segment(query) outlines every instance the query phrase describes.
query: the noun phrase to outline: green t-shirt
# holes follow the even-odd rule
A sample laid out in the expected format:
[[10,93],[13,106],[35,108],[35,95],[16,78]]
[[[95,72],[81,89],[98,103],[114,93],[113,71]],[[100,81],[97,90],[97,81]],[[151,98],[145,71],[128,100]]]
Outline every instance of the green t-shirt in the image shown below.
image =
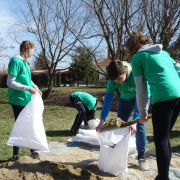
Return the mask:
[[85,106],[90,110],[96,110],[96,106],[97,98],[93,97],[91,94],[84,92],[74,92],[70,95],[75,98],[79,98],[82,102],[84,106]]
[[[8,74],[11,75],[16,76],[15,82],[28,86],[33,87],[31,81],[31,77],[30,68],[28,62],[23,60],[18,57],[13,57],[10,61],[8,67]],[[25,106],[30,102],[32,94],[28,91],[21,91],[8,87],[8,91],[9,103],[12,104],[21,106]]]
[[110,80],[108,81],[106,89],[106,92],[111,93],[115,93],[116,89],[117,88],[120,93],[120,97],[125,100],[130,100],[135,98],[136,96],[136,87],[133,75],[132,76],[131,65],[132,64],[122,61],[123,64],[128,71],[128,73],[127,78],[125,82],[121,84],[114,82],[116,81]]
[[152,98],[152,104],[156,103],[154,102],[164,101],[180,97],[180,89],[179,91],[180,85],[180,79],[174,67],[173,63],[174,61],[166,51],[162,51],[159,53],[150,52],[146,51],[142,51],[137,53],[133,56],[131,61],[133,73],[134,77],[144,75],[150,87],[150,90]]

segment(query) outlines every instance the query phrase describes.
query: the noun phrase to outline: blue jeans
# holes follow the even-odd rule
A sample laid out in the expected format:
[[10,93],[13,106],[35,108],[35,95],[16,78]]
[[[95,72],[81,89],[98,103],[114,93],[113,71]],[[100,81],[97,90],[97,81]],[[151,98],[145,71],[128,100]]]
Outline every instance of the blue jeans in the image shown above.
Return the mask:
[[[129,100],[124,100],[120,98],[119,101],[117,116],[123,120],[123,121],[127,122],[129,119],[133,110],[134,110],[133,119],[134,120],[139,119],[139,112],[137,108],[136,100],[135,99]],[[136,140],[136,147],[138,152],[138,156],[144,156],[144,154],[146,150],[147,139],[146,134],[146,128],[145,123],[137,123]],[[137,158],[140,159],[140,158],[141,157]]]

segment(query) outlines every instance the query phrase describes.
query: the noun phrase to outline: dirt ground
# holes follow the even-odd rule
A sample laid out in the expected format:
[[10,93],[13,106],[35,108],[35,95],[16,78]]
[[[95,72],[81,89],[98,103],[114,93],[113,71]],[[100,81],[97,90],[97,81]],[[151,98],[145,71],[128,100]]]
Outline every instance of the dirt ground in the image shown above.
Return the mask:
[[[128,158],[128,172],[122,175],[115,177],[108,174],[102,173],[99,171],[98,162],[93,162],[92,150],[82,149],[72,149],[59,154],[58,156],[52,156],[44,157],[39,160],[35,160],[28,156],[21,157],[18,161],[14,162],[7,162],[0,164],[0,179],[3,180],[112,180],[127,180],[134,179],[134,176],[137,175],[145,180],[153,180],[156,175],[156,162],[155,157],[151,156],[147,157],[147,162],[150,167],[150,171],[139,171],[138,166],[136,159]],[[180,158],[179,154],[173,154],[171,164],[171,168],[180,168]]]

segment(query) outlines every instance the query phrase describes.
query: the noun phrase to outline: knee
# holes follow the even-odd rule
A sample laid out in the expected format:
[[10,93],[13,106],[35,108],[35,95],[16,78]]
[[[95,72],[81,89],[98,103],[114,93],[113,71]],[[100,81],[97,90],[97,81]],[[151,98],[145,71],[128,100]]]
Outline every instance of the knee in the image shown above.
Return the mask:
[[81,110],[79,113],[83,116],[87,115],[86,114],[86,111],[85,110]]

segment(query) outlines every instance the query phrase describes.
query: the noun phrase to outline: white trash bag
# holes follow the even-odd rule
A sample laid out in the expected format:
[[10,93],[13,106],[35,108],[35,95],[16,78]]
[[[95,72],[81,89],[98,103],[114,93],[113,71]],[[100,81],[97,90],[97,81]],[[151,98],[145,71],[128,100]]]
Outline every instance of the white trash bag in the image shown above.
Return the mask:
[[49,150],[45,132],[43,122],[42,116],[44,108],[44,105],[41,97],[39,93],[37,93],[32,95],[32,99],[31,100],[25,107],[21,112],[18,117],[14,124],[10,137],[7,143],[7,145],[16,146],[35,150],[44,151],[48,152]]
[[83,129],[79,129],[79,133],[75,135],[77,136],[75,137],[78,137],[80,139],[87,139],[88,140],[97,142],[99,145],[98,140],[98,139],[97,135],[96,130],[89,130]]
[[114,130],[110,131],[100,132],[99,131],[98,136],[100,147],[99,166],[100,171],[106,173],[108,173],[115,176],[126,173],[128,170],[127,161],[128,155],[129,139],[130,135],[129,128],[121,128]]
[[95,130],[98,125],[99,125],[100,121],[97,117],[96,119],[89,120],[88,123],[90,130]]
[[129,148],[128,153],[128,157],[134,157],[134,159],[137,155],[138,154],[136,146],[136,139],[135,135],[130,135],[129,142]]

